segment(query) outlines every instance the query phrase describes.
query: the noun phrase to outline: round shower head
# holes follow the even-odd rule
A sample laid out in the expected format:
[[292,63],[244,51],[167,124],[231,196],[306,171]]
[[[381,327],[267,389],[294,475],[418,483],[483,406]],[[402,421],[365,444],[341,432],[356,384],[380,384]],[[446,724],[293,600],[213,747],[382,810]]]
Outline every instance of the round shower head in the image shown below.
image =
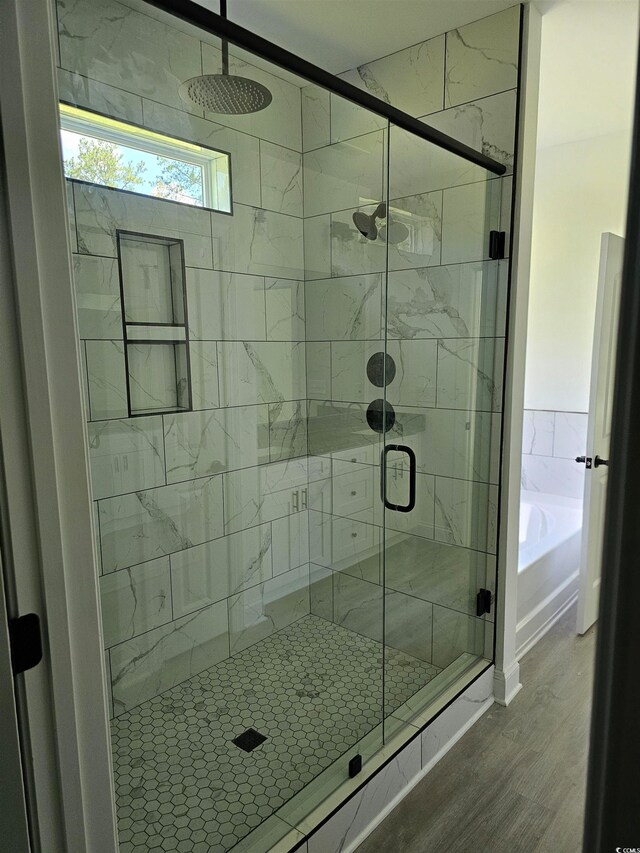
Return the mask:
[[379,233],[380,237],[382,240],[394,245],[404,242],[409,235],[409,228],[403,223],[395,221],[389,221],[388,226],[381,226]]
[[352,217],[354,223],[359,232],[368,240],[375,241],[378,235],[378,229],[376,223],[376,218],[384,218],[386,215],[386,206],[383,201],[370,216],[362,211],[355,211]]
[[198,76],[189,79],[180,86],[179,92],[183,100],[209,112],[234,115],[251,113],[259,111],[267,107],[272,102],[272,94],[266,87],[255,81],[245,77],[223,73]]

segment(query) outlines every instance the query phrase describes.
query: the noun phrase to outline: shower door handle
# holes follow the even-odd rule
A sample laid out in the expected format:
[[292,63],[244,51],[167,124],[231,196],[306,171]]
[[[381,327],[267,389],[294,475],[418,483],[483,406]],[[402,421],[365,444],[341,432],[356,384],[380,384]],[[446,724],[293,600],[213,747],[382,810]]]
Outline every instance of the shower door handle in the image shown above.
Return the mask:
[[[406,513],[412,511],[415,506],[416,500],[416,457],[414,451],[406,445],[391,444],[385,446],[381,455],[381,498],[384,505],[387,509]],[[409,458],[409,502],[405,505],[393,504],[387,499],[386,490],[386,464],[388,452],[393,450],[406,453]]]

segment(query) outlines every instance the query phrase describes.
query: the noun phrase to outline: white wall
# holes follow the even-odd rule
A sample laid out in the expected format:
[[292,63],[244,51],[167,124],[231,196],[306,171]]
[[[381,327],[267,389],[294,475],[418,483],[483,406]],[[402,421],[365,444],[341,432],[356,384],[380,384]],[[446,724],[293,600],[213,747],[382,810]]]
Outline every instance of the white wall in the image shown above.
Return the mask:
[[637,2],[573,3],[567,1],[543,16],[538,148],[536,170],[525,392],[525,409],[587,412],[600,239],[603,230],[624,235],[632,113],[635,56],[637,47]]

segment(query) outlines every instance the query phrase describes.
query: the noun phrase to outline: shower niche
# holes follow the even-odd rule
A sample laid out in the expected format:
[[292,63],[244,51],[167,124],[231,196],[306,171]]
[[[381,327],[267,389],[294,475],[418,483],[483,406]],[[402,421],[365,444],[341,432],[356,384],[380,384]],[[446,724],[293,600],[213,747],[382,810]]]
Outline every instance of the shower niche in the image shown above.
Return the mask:
[[173,238],[125,231],[117,231],[117,243],[123,330],[128,411],[130,417],[154,414],[190,411],[192,407],[186,297],[186,285],[183,240]]

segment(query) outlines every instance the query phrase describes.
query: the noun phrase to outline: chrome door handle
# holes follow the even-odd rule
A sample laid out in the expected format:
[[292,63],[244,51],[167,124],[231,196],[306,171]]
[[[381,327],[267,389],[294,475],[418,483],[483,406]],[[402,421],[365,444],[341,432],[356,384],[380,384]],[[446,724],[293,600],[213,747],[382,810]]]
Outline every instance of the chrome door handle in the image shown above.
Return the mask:
[[607,466],[607,468],[609,464],[609,460],[602,459],[602,458],[597,455],[596,455],[593,462],[593,466],[596,468],[602,466]]

